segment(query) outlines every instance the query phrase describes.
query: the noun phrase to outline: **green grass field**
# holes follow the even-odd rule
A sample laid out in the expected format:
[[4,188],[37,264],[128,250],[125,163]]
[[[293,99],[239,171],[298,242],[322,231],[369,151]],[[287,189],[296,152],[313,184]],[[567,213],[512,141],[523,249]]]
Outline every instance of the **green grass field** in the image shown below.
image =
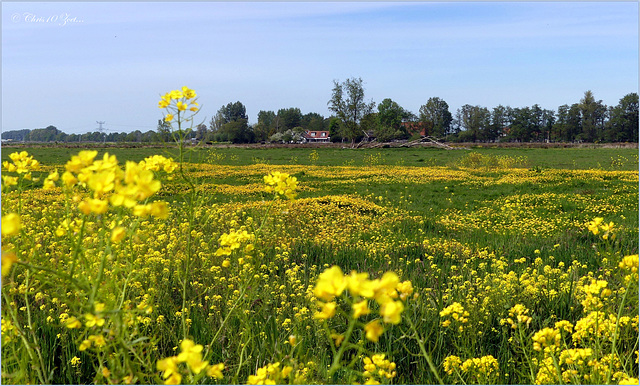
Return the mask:
[[[3,181],[2,383],[265,383],[530,384],[638,382],[638,150],[608,148],[443,150],[439,149],[199,148],[187,150],[181,169],[146,172],[152,161],[125,167],[125,161],[138,162],[156,154],[179,159],[176,148],[106,149],[119,160],[119,166],[101,161],[104,149],[84,164],[64,165],[79,149],[2,147],[3,176],[19,176],[17,186]],[[42,164],[29,179],[8,169],[11,152],[25,150]],[[265,175],[282,171],[297,180],[281,180],[282,186],[295,187],[296,200],[287,200],[265,190]],[[5,234],[5,215],[19,213],[21,230]],[[52,189],[42,190],[43,181],[55,170],[61,176]],[[126,206],[112,196],[129,194],[133,204]],[[86,186],[79,186],[63,176],[65,169]],[[15,253],[16,263],[5,265],[5,253]],[[169,213],[151,205],[166,201]],[[156,190],[150,176],[163,184]],[[203,345],[194,349],[184,341]]]

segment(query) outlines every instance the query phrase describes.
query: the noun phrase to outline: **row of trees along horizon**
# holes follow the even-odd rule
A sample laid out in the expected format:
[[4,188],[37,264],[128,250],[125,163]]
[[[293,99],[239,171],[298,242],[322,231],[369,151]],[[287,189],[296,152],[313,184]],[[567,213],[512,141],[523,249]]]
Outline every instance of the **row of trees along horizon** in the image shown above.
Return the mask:
[[[500,105],[490,110],[486,107],[465,104],[452,114],[447,103],[439,97],[432,97],[420,107],[417,116],[388,97],[378,104],[365,100],[362,78],[350,78],[341,83],[335,80],[331,98],[326,105],[333,114],[327,118],[315,112],[303,114],[299,108],[283,108],[276,111],[259,111],[257,124],[249,125],[245,105],[238,101],[222,106],[210,120],[208,125],[203,123],[197,126],[191,135],[196,141],[242,143],[263,142],[288,143],[301,140],[303,131],[328,131],[332,142],[355,142],[367,138],[375,138],[380,142],[418,138],[421,134],[452,142],[638,142],[638,116],[639,102],[637,93],[630,93],[621,98],[617,106],[606,106],[601,100],[597,101],[591,91],[586,91],[579,103],[560,105],[556,111],[545,109],[536,104],[530,107],[516,108]],[[2,132],[2,140],[41,142],[172,142],[171,129],[163,120],[158,120],[157,130],[144,132],[138,130],[128,133],[104,133],[97,131],[84,134],[67,134],[52,126],[41,129],[27,129]]]

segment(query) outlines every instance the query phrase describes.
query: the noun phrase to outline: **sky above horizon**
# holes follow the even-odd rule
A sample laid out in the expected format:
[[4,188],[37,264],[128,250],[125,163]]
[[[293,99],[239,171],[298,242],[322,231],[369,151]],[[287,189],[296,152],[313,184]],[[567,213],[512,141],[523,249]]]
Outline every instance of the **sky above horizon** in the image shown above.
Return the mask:
[[98,2],[35,3],[2,2],[2,131],[53,126],[68,134],[95,131],[100,120],[109,131],[122,132],[155,130],[163,112],[156,106],[162,93],[185,86],[196,90],[202,109],[198,117],[207,123],[222,105],[240,100],[246,107],[250,123],[256,123],[258,111],[297,107],[305,114],[313,111],[327,117],[331,114],[327,107],[334,81],[362,77],[366,99],[379,103],[387,97],[416,114],[431,96],[446,100],[452,113],[463,105],[526,107],[536,104],[555,111],[560,105],[578,103],[588,89],[608,106],[616,105],[627,93],[638,92],[638,2],[284,2]]

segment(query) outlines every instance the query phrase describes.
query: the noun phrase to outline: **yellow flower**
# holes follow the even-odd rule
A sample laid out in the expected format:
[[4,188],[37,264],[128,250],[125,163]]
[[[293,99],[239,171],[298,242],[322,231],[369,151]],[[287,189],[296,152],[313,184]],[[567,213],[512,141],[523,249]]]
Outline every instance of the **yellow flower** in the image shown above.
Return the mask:
[[195,344],[192,340],[186,339],[180,343],[181,353],[177,357],[178,361],[182,362],[186,362],[190,369],[196,374],[198,374],[208,366],[208,361],[202,361],[202,354],[203,346],[199,344]]
[[70,364],[75,367],[76,366],[77,366],[82,363],[81,362],[80,358],[79,358],[76,356],[75,356],[70,360]]
[[19,215],[15,213],[10,213],[1,217],[1,236],[13,236],[19,233],[21,226],[21,220]]
[[619,268],[630,271],[634,273],[638,273],[639,260],[639,256],[640,255],[636,254],[634,255],[630,255],[626,256],[621,260],[619,264]]
[[101,214],[105,213],[108,209],[108,203],[106,200],[96,199],[86,199],[78,204],[78,209],[86,215],[91,214],[89,213]]
[[65,172],[64,172],[62,176],[62,180],[65,186],[70,187],[74,185],[79,181],[77,179],[71,172],[67,171]]
[[79,173],[83,169],[88,166],[92,164],[94,159],[97,155],[98,152],[94,150],[83,150],[78,153],[78,155],[73,156],[65,165],[65,167],[68,172]]
[[167,219],[169,215],[169,207],[167,202],[161,201],[155,201],[151,203],[150,214],[155,217],[162,219]]
[[116,227],[112,230],[111,239],[112,242],[117,243],[121,241],[125,236],[126,234],[126,229],[123,227],[119,226],[117,227]]
[[170,94],[168,93],[162,96],[161,95],[161,99],[159,102],[158,107],[162,109],[167,107],[170,105],[171,99]]
[[322,304],[322,310],[318,312],[315,313],[314,317],[318,319],[327,319],[332,317],[335,315],[336,303],[332,302],[328,302],[330,303],[326,303]]
[[173,356],[158,361],[156,365],[157,370],[159,370],[163,372],[162,376],[165,380],[165,384],[180,384],[182,377],[178,370],[178,361],[177,357]]
[[12,176],[8,176],[4,175],[2,176],[3,184],[6,186],[10,186],[17,185],[18,183],[18,177]]
[[460,369],[462,362],[460,358],[452,355],[445,358],[443,365],[445,372],[451,375],[456,369]]
[[190,99],[192,99],[196,97],[197,95],[195,91],[191,89],[190,90],[187,86],[183,86],[182,88],[182,92],[185,98]]
[[289,199],[295,199],[295,191],[297,188],[297,178],[285,173],[278,172],[276,171],[264,176],[264,180],[267,186],[264,190],[268,193],[274,192],[277,195],[281,195],[286,197]]
[[88,327],[99,326],[103,326],[105,322],[105,319],[98,316],[93,315],[93,314],[88,313],[86,314],[85,315],[85,321],[86,319],[85,325]]
[[335,296],[339,296],[343,292],[347,285],[347,281],[344,276],[340,267],[334,265],[319,275],[319,278],[314,290],[314,295],[318,298],[325,301],[331,301]]
[[1,273],[2,277],[8,275],[11,270],[12,265],[16,262],[18,261],[16,254],[14,252],[10,252],[6,253],[2,252],[1,259]]
[[401,318],[400,314],[404,311],[404,304],[400,301],[390,301],[383,304],[380,309],[380,313],[385,323],[399,324],[401,322]]
[[66,327],[70,329],[80,328],[82,325],[82,324],[76,317],[72,316],[68,318],[65,323]]
[[352,271],[350,275],[345,278],[347,282],[348,288],[351,294],[355,296],[362,296],[368,298],[373,298],[375,289],[375,282],[368,279],[369,276],[368,273],[357,273],[356,271]]
[[370,311],[368,307],[368,301],[365,299],[360,302],[353,304],[353,315],[354,319],[356,319],[363,315],[366,315],[370,313]]
[[89,348],[91,347],[91,341],[86,339],[80,344],[79,348],[79,351],[84,351]]
[[186,110],[188,106],[184,102],[180,101],[178,103],[177,101],[176,107],[177,107],[179,111],[184,111]]
[[223,377],[222,370],[224,370],[224,363],[217,363],[219,364],[209,366],[209,367],[206,374],[210,377],[212,377],[218,379],[222,379]]
[[560,343],[561,336],[559,331],[551,328],[547,327],[535,333],[532,339],[534,342],[533,348],[537,351],[541,351],[545,348],[549,347],[551,349],[557,347]]
[[384,330],[383,326],[380,324],[379,319],[376,319],[366,324],[364,328],[365,331],[365,335],[367,339],[374,342],[378,342],[379,338],[382,334]]
[[174,117],[173,114],[167,114],[165,117],[165,121],[168,122],[172,121]]

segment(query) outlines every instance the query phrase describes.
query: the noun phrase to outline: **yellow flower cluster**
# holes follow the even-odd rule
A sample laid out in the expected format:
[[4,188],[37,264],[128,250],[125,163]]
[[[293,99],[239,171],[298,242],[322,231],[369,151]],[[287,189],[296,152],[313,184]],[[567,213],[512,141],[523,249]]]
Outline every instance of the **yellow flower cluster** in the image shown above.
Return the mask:
[[553,328],[546,327],[541,330],[535,333],[532,339],[534,343],[533,346],[534,350],[539,351],[546,350],[553,351],[558,348],[560,343],[561,335],[559,331]]
[[459,323],[458,329],[461,331],[463,330],[463,325],[468,322],[469,313],[464,308],[460,303],[454,302],[449,306],[443,309],[440,313],[440,318],[447,318],[440,322],[443,327],[448,327],[454,322]]
[[532,319],[529,315],[528,317],[529,310],[523,305],[521,304],[517,304],[508,311],[509,317],[510,318],[502,319],[501,318],[500,325],[509,324],[512,329],[517,329],[518,325],[524,325],[529,326]]
[[12,339],[18,335],[17,330],[15,326],[9,321],[2,317],[1,322],[1,335],[2,343],[4,344],[9,343],[14,340]]
[[[220,246],[214,255],[219,256],[227,256],[231,255],[232,251],[240,248],[242,243],[247,241],[251,241],[255,239],[255,235],[249,233],[244,229],[237,231],[232,229],[229,233],[225,233],[220,236],[218,241]],[[245,252],[249,252],[254,249],[252,244],[248,244],[245,248]]]
[[[168,203],[161,201],[150,203],[144,202],[161,189],[161,182],[155,179],[153,170],[162,166],[165,171],[172,172],[176,167],[174,161],[161,156],[149,157],[144,161],[138,163],[127,161],[124,171],[121,169],[115,156],[105,153],[102,159],[95,159],[98,151],[92,150],[90,151],[82,151],[77,155],[73,156],[65,165],[66,170],[61,177],[64,186],[70,188],[77,185],[87,188],[92,192],[91,197],[86,198],[78,204],[79,210],[85,214],[102,214],[108,211],[110,204],[115,207],[123,206],[133,210],[134,215],[141,217],[152,215],[163,219],[168,217],[169,212]],[[59,178],[56,170],[48,176],[45,182],[45,188],[52,188]]]
[[276,171],[264,176],[264,181],[267,185],[265,189],[266,193],[275,193],[276,196],[283,196],[291,200],[295,198],[296,194],[295,192],[297,188],[297,178],[289,175],[288,173],[284,173]]
[[[1,217],[1,233],[2,237],[11,237],[16,235],[20,232],[22,225],[21,217],[15,213],[10,213]],[[9,274],[14,263],[18,261],[17,255],[13,252],[4,252],[3,249],[1,257],[1,275],[4,277]]]
[[[352,271],[350,275],[345,276],[339,266],[332,266],[320,274],[314,290],[315,297],[323,301],[319,303],[320,310],[314,315],[318,319],[327,319],[334,316],[337,305],[333,300],[347,289],[355,299],[352,305],[354,319],[370,313],[369,304],[369,299],[373,299],[380,306],[379,313],[384,323],[399,324],[401,320],[401,314],[404,310],[404,303],[396,298],[404,299],[414,291],[410,282],[406,281],[401,283],[397,274],[390,272],[385,273],[380,279],[370,280],[368,274]],[[375,320],[365,326],[366,338],[376,342],[382,331],[382,326]]]
[[22,226],[21,223],[21,219],[19,215],[15,213],[10,213],[6,215],[3,215],[1,219],[1,235],[9,237],[18,234]]
[[637,282],[639,277],[638,275],[639,269],[639,254],[632,255],[624,256],[622,260],[620,261],[619,266],[623,271],[629,272],[624,278],[625,283]]
[[611,290],[607,288],[608,284],[607,280],[598,280],[592,279],[591,284],[585,285],[582,288],[586,296],[581,303],[586,311],[597,310],[603,307],[602,299],[608,297],[612,294]]
[[[27,180],[32,180],[31,172],[38,170],[40,166],[39,161],[36,160],[25,151],[11,153],[9,156],[12,162],[6,161],[1,162],[4,171],[12,173],[14,172],[20,175]],[[3,175],[2,178],[4,187],[5,186],[17,185],[19,177]]]
[[363,376],[368,379],[364,384],[380,384],[379,380],[392,379],[397,375],[395,362],[385,359],[385,354],[375,354],[370,357],[363,358],[364,368]]
[[157,370],[162,371],[162,377],[165,381],[164,384],[180,384],[182,378],[182,374],[179,367],[179,363],[186,363],[190,371],[197,375],[205,369],[207,376],[219,379],[223,378],[222,371],[225,365],[221,363],[214,365],[209,365],[208,361],[202,361],[202,355],[203,345],[195,344],[192,340],[186,339],[180,343],[181,352],[176,356],[168,357],[157,362],[156,366]]
[[162,170],[167,173],[173,173],[177,169],[178,165],[172,158],[167,158],[163,156],[159,155],[154,155],[146,158],[139,163],[141,167],[147,170],[151,170],[155,172],[158,172]]
[[[168,122],[172,121],[175,113],[179,114],[184,111],[189,110],[195,113],[199,108],[196,99],[197,95],[195,91],[185,86],[180,90],[173,90],[163,95],[157,106],[162,109],[166,109],[168,112],[165,117],[165,121]],[[171,105],[175,101],[175,106]]]
[[89,335],[88,339],[83,340],[79,347],[79,351],[84,351],[91,347],[92,345],[96,347],[97,348],[101,348],[105,346],[106,342],[103,336],[101,335]]
[[247,384],[254,385],[281,384],[285,383],[285,379],[289,377],[293,369],[291,366],[285,366],[281,368],[280,361],[272,364],[268,364],[265,366],[258,369],[255,375],[251,375],[248,377]]
[[587,224],[587,229],[595,235],[599,235],[602,231],[602,239],[607,240],[610,236],[612,240],[615,238],[615,234],[612,233],[614,226],[614,222],[609,222],[608,224],[603,222],[604,218],[600,217],[596,217],[591,221]]
[[472,358],[468,359],[463,362],[458,356],[453,355],[445,358],[442,365],[446,373],[450,375],[456,372],[462,371],[479,380],[486,380],[491,377],[496,377],[499,373],[499,364],[496,358],[491,355],[489,355],[477,358]]

